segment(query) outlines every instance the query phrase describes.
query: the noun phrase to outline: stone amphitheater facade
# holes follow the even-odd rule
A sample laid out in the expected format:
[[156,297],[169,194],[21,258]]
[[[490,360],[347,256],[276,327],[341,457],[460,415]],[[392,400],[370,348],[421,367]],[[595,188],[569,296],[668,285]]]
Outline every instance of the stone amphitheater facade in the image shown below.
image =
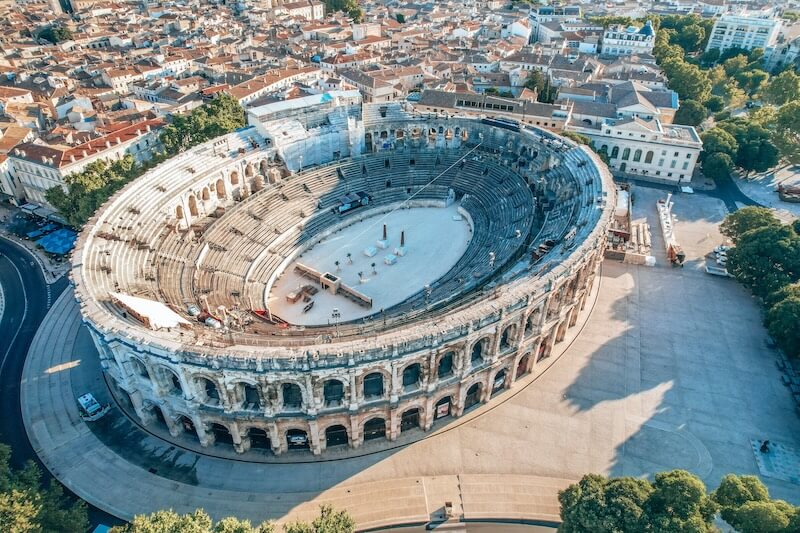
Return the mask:
[[[414,114],[397,107],[364,104],[355,117],[357,140],[319,164],[292,173],[284,148],[252,127],[211,141],[161,164],[114,195],[82,231],[74,252],[72,276],[75,292],[115,399],[144,425],[164,424],[174,438],[193,438],[210,451],[231,445],[239,454],[258,449],[264,457],[301,448],[318,455],[333,447],[354,449],[412,431],[419,435],[512,387],[522,376],[537,372],[571,328],[581,324],[601,259],[614,204],[614,188],[608,170],[590,150],[540,129],[481,119]],[[329,208],[344,191],[367,190],[378,210],[412,201],[439,202],[453,188],[474,227],[474,236],[463,260],[429,289],[370,319],[322,327],[280,327],[249,316],[248,310],[264,307],[269,288],[297,251],[359,213],[334,216]],[[187,327],[152,330],[116,304],[111,293],[129,294],[166,304],[192,323]],[[210,328],[189,315],[189,307],[226,310],[226,327]],[[488,251],[497,259],[487,264]]]

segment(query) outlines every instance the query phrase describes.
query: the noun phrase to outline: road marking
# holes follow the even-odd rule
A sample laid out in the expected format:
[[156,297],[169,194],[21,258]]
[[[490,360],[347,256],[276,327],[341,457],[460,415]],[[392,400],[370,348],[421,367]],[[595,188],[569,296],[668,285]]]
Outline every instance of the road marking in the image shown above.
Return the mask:
[[5,257],[9,262],[17,273],[23,293],[24,307],[22,317],[16,331],[8,344],[2,359],[0,362],[0,376],[2,374],[6,361],[13,345],[27,317],[28,307],[28,302],[27,293],[21,273],[18,267],[9,257]]

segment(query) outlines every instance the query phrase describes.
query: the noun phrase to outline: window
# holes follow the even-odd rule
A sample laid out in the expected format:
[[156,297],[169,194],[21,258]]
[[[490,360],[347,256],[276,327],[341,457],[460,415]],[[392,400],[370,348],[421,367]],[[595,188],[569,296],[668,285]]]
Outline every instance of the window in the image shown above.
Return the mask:
[[664,165],[664,161],[665,161],[662,157],[660,160],[659,158],[658,166],[660,166],[660,167]]
[[688,170],[688,168],[689,162],[684,162],[682,166],[683,171],[684,170]]
[[674,169],[676,165],[676,161],[674,160],[673,159],[670,163],[670,168],[673,169]]
[[622,159],[623,160],[627,161],[630,157],[630,148],[624,148],[623,152]]
[[693,156],[692,155],[691,153],[687,153],[686,158],[689,159]]

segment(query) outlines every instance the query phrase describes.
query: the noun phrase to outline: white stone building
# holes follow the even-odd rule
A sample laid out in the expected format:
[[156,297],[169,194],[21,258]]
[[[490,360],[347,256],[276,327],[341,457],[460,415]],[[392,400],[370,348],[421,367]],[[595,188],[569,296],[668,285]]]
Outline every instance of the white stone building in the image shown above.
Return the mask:
[[639,28],[632,26],[627,27],[619,26],[611,26],[604,31],[601,43],[601,54],[608,56],[621,56],[639,54],[652,54],[653,48],[655,44],[655,37],[656,33],[649,20],[643,27]]
[[658,120],[645,121],[639,118],[629,118],[620,120],[607,120],[600,124],[590,126],[584,123],[570,122],[565,129],[590,137],[598,151],[605,151],[609,157],[609,165],[614,173],[637,175],[675,183],[688,182],[691,178],[700,153],[702,149],[702,142],[694,127],[681,125],[666,125]]
[[752,15],[746,13],[738,15],[730,14],[723,15],[716,21],[707,45],[706,50],[719,49],[721,52],[730,48],[739,48],[750,50],[757,48],[764,49],[767,58],[775,45],[777,37],[781,27],[781,20],[771,15]]

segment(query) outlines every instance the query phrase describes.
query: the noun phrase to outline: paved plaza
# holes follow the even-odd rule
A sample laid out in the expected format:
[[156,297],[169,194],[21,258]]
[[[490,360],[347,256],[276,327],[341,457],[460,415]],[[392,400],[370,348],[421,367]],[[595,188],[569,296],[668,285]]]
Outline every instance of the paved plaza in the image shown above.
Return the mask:
[[746,195],[761,205],[775,210],[776,216],[785,221],[790,221],[800,216],[800,203],[787,202],[780,199],[777,191],[778,185],[793,186],[800,184],[800,166],[792,165],[758,174],[753,174],[746,179],[736,175],[732,176],[737,187]]
[[[169,506],[183,513],[201,506],[215,516],[233,515],[254,520],[311,517],[322,502],[349,509],[361,527],[424,522],[439,515],[446,500],[467,518],[516,518],[557,521],[557,491],[587,472],[645,477],[666,469],[685,468],[699,474],[712,489],[726,473],[760,474],[750,441],[767,439],[800,450],[800,422],[775,363],[776,354],[768,348],[757,302],[733,280],[709,276],[702,271],[703,256],[722,240],[716,228],[726,213],[722,202],[699,194],[675,197],[676,233],[688,256],[685,268],[668,267],[653,204],[664,192],[634,187],[634,216],[650,220],[657,266],[650,268],[605,261],[590,318],[582,330],[570,330],[565,353],[548,369],[528,377],[483,406],[431,432],[424,440],[391,449],[365,447],[360,457],[330,461],[312,460],[297,464],[261,464],[215,458],[161,441],[126,420],[117,410],[91,428],[79,420],[74,397],[88,391],[107,397],[93,346],[68,292],[55,303],[31,347],[22,382],[23,411],[30,439],[46,466],[73,491],[97,506],[123,518]],[[800,505],[800,487],[786,480],[763,476],[772,495]]]

